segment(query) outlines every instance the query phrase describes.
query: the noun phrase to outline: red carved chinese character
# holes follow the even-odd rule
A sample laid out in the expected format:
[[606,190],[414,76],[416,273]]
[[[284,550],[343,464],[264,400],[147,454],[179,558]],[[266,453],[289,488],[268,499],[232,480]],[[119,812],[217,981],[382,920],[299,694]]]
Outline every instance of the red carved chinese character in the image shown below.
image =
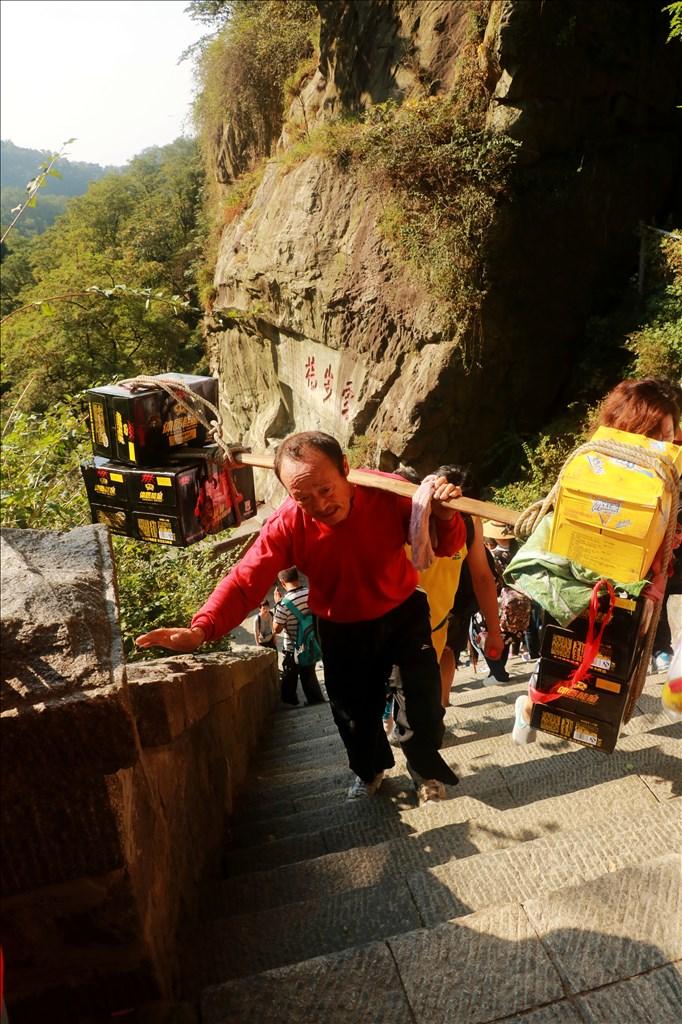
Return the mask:
[[328,365],[324,372],[324,393],[323,402],[330,398],[332,394],[334,377],[331,365]]
[[312,389],[317,388],[317,383],[315,361],[315,356],[309,356],[306,362],[305,375],[307,386]]
[[354,396],[352,385],[352,380],[347,380],[342,390],[342,407],[341,412],[342,416],[347,417],[350,412],[350,403]]

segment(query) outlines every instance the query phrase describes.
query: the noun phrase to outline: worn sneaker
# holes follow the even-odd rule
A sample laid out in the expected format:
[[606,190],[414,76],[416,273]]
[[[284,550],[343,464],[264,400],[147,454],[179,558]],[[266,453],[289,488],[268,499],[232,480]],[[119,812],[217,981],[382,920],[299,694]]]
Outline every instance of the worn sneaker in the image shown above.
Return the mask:
[[515,700],[515,722],[512,731],[512,741],[518,745],[523,745],[535,741],[537,736],[537,730],[531,727],[529,722],[525,716],[525,709],[528,698],[526,694],[522,694]]
[[424,780],[419,786],[417,791],[420,804],[432,801],[438,801],[446,799],[446,792],[445,785],[438,780],[432,779],[430,780]]
[[660,673],[668,671],[671,661],[671,656],[666,652],[660,652],[653,657],[653,665],[655,672]]
[[371,783],[366,782],[358,776],[356,776],[347,793],[347,801],[360,800],[369,798],[375,795],[379,789],[384,779],[384,773],[382,772],[377,774]]
[[446,799],[446,792],[445,785],[437,779],[424,779],[408,764],[408,772],[414,783],[418,799],[420,804],[432,801],[439,801]]

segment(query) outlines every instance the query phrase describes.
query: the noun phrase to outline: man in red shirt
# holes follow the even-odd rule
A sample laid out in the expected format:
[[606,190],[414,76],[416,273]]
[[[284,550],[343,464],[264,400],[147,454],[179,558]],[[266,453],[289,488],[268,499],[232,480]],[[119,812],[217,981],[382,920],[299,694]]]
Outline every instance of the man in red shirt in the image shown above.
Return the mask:
[[[432,642],[427,596],[417,589],[417,575],[404,550],[410,524],[411,500],[396,494],[348,482],[349,464],[335,438],[320,432],[303,432],[286,438],[276,451],[275,472],[290,495],[264,526],[258,539],[238,565],[221,581],[187,628],[159,628],[138,638],[139,647],[159,646],[188,653],[238,626],[281,570],[295,564],[309,577],[309,608],[318,618],[326,685],[332,711],[356,778],[349,791],[349,799],[374,795],[381,784],[384,770],[394,765],[393,755],[382,726],[386,681],[394,664],[400,667],[407,716],[412,734],[402,747],[422,799],[441,799],[445,794],[443,783],[456,784],[457,778],[438,752],[444,733],[438,665]],[[465,530],[462,516],[440,504],[461,492],[440,477],[433,495],[432,515],[437,537],[435,555],[453,555],[464,543]]]

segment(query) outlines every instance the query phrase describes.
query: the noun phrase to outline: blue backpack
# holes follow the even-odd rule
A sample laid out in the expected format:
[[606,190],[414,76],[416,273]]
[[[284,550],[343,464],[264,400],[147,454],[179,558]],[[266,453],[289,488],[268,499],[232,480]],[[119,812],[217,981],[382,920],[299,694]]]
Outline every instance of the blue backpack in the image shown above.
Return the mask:
[[296,663],[302,666],[313,666],[323,657],[316,633],[314,620],[311,613],[303,614],[289,598],[283,597],[281,603],[292,612],[297,620],[297,632],[294,649],[294,656]]

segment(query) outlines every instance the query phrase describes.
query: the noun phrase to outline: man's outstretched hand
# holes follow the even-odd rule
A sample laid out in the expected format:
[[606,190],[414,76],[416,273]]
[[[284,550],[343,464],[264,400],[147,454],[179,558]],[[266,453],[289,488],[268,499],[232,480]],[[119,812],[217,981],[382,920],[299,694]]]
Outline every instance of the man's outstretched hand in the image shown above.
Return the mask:
[[204,630],[199,627],[187,628],[175,627],[177,628],[159,628],[142,635],[135,640],[136,646],[143,649],[155,647],[160,647],[178,652],[187,653],[193,652],[204,642],[205,636]]

